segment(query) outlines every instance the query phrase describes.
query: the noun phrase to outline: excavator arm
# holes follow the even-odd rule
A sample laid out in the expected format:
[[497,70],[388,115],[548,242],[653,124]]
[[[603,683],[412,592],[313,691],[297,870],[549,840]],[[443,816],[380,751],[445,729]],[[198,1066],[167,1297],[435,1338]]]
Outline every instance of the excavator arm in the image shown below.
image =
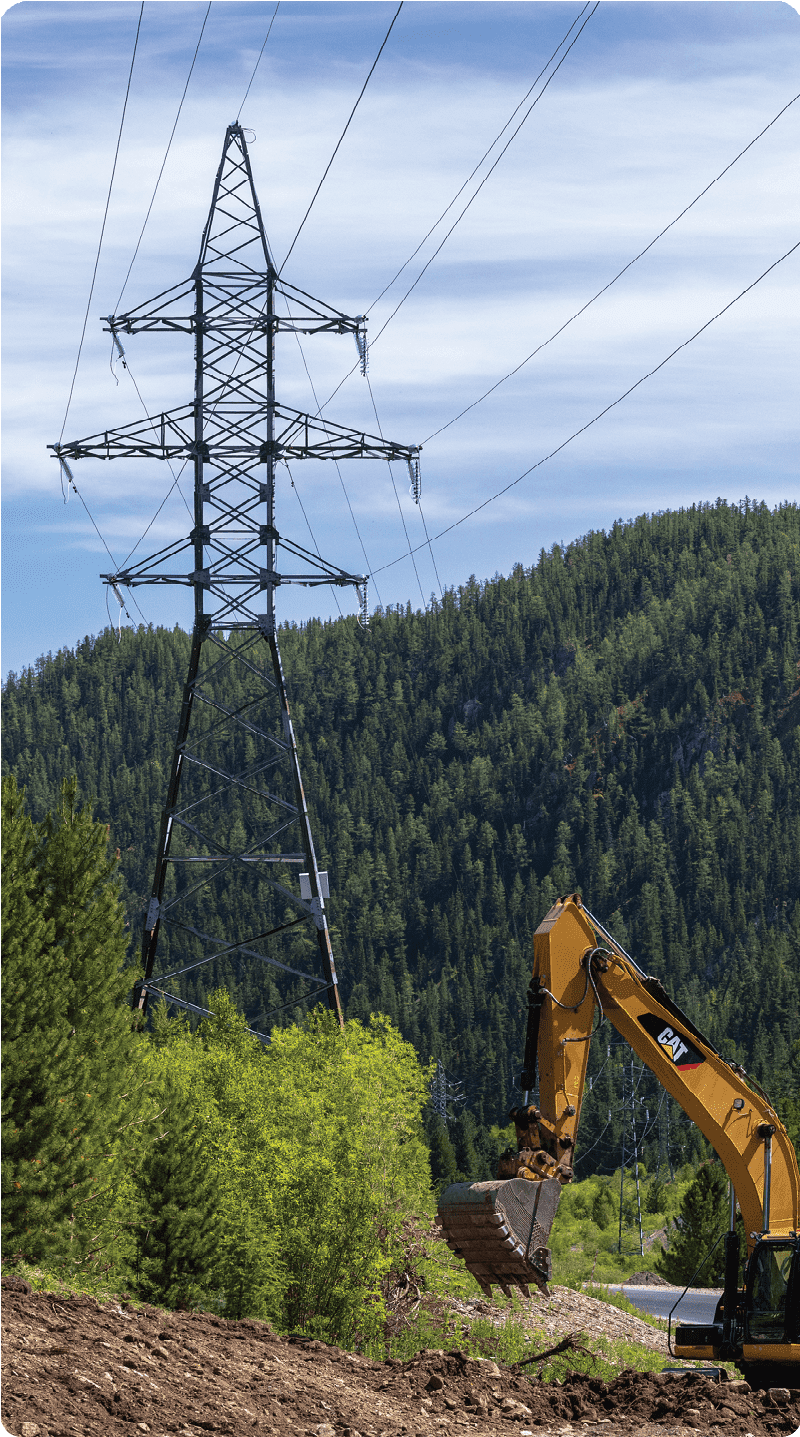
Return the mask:
[[[577,894],[557,901],[535,932],[523,1085],[525,1101],[512,1111],[518,1147],[502,1156],[496,1182],[451,1185],[441,1196],[438,1216],[451,1248],[460,1254],[487,1294],[494,1282],[506,1292],[534,1281],[545,1290],[552,1269],[547,1241],[563,1184],[570,1183],[593,1026],[604,1015],[707,1137],[729,1174],[743,1217],[751,1256],[761,1234],[785,1235],[794,1243],[800,1226],[800,1173],[791,1140],[765,1096],[748,1083],[744,1069],[725,1060],[671,1000],[657,979],[648,977],[583,905]],[[527,1102],[539,1071],[539,1107]]]

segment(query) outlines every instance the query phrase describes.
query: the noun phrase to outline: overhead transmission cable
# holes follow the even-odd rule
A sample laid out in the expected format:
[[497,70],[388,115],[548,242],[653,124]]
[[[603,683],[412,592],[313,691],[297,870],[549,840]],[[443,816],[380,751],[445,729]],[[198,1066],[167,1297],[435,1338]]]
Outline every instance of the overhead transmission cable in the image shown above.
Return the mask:
[[306,212],[302,219],[277,274],[281,274],[291,254],[336,156],[376,67],[396,21],[403,6],[404,0],[400,0],[399,4],[364,83],[320,181],[313,195]]
[[199,36],[175,118],[153,192],[124,282],[114,309],[117,313],[139,250],[160,184],[183,107],[211,7],[212,0],[209,1],[202,24]]
[[[388,466],[391,481],[408,547],[408,557],[411,558],[422,600],[423,610],[427,607],[414,553],[411,547],[411,543],[405,519],[400,502],[391,462]],[[367,376],[367,383],[380,437],[383,441],[383,434],[369,377]]]
[[[321,558],[321,554],[318,543],[313,531],[300,494],[289,466],[288,461],[284,461],[290,478],[291,486],[296,496],[313,544],[317,554]],[[344,618],[344,614],[334,585],[330,585],[331,592],[337,607],[339,611],[340,617]]]
[[[144,0],[142,0],[137,25],[111,173],[87,303],[82,326],[77,355],[59,438],[59,444],[63,438],[74,392],[97,274],[108,215],[130,91],[144,8]],[[66,500],[70,485],[81,503],[98,537],[115,568],[116,562],[83,496],[78,489],[70,470],[66,468],[67,483]],[[64,493],[65,463],[62,459],[60,466],[62,493]],[[144,622],[146,622],[136,599],[132,596],[133,602]],[[131,618],[125,607],[126,617]]]
[[782,109],[725,167],[704,189],[635,256],[625,264],[621,270],[547,339],[510,371],[452,419],[428,436],[424,443],[428,443],[454,424],[499,388],[502,384],[515,375],[537,355],[560,335],[596,301],[605,293],[691,210],[709,191],[767,132],[800,97],[798,93]]
[[[421,280],[427,270],[440,253],[444,246],[476,199],[518,134],[566,59],[584,29],[599,7],[599,0],[595,0],[594,6],[538,93],[533,100],[517,126],[499,153],[445,236],[371,342],[373,346]],[[562,40],[548,63],[550,64],[564,41]]]
[[137,49],[144,7],[144,0],[142,0],[139,15],[117,139],[98,245],[76,359],[64,417],[59,438],[59,444],[63,437],[71,404],[81,356],[96,279],[119,153]]
[[[661,361],[591,419],[575,431],[548,454],[532,465],[516,478],[434,536],[431,542],[436,541],[462,524],[513,488],[537,469],[545,464],[627,398],[641,385],[656,374],[669,362],[762,281],[770,273],[794,253],[800,246],[799,240],[719,311],[708,319],[697,331],[679,345]],[[379,568],[376,572],[381,572],[403,561],[408,556],[404,554]],[[420,544],[415,552],[426,546]]]
[[591,4],[591,0],[586,0],[586,3],[545,65],[471,172],[461,185],[447,205],[412,253],[368,308],[367,315],[392,287],[403,272],[413,260],[459,198],[495,147],[550,65],[561,47],[565,44],[571,31]]
[[[532,111],[568,55],[588,22],[596,11],[599,5],[599,0],[596,2],[567,49],[532,102],[522,119],[488,170],[456,219],[434,252],[430,257],[412,284],[383,324],[373,340],[369,341],[372,347],[376,343],[420,281],[427,270],[438,256],[445,245],[493,172],[526,122]],[[565,35],[556,47],[531,88],[535,88],[542,76],[549,69],[569,35],[574,26],[585,12],[587,5],[572,23]],[[346,381],[355,371],[358,366],[357,362],[343,377],[323,405],[323,409],[330,403]],[[473,176],[509,125],[523,103],[526,98],[518,105],[509,120],[473,172]],[[394,278],[368,309],[368,314],[374,306],[391,285],[395,283]],[[436,229],[441,220],[452,206],[458,196],[456,196],[429,233]],[[404,265],[395,277],[395,280],[401,272]],[[414,254],[418,252],[420,245]],[[465,184],[469,183],[468,179]]]
[[[338,459],[334,458],[334,464],[359,542],[367,568],[369,578],[373,582],[378,600],[382,607],[382,600],[377,585],[374,581],[373,570],[368,557],[362,536],[345,485]],[[295,337],[314,401],[320,413],[317,392],[308,365],[303,347],[297,330],[294,330]]]
[[[416,564],[412,554],[410,541],[401,506],[392,468],[391,462],[388,467],[392,484],[408,545],[408,554],[412,559],[423,602],[423,609],[427,608]],[[419,511],[427,541],[431,559],[441,597],[443,598],[444,594],[429,536],[420,497],[418,492],[414,498]],[[369,379],[366,375],[373,409],[380,436],[383,440],[383,433],[378,414],[374,395]]]
[[[176,475],[171,459],[167,456],[166,462],[173,478],[173,482],[144,530],[117,570],[123,570],[150,530],[176,487],[190,518],[194,523],[194,517],[191,509],[180,485],[180,479],[189,461],[185,459]],[[143,410],[148,420],[152,418],[133,374],[126,356],[122,353],[120,345],[120,351],[124,368],[131,380]],[[134,597],[133,602],[139,607]]]
[[440,593],[440,597],[444,600],[444,592],[438,569],[432,547],[432,541],[429,534],[422,506],[421,499],[417,502],[426,538],[426,541]]
[[277,0],[274,11],[271,18],[265,39],[258,57],[236,117],[236,123],[238,124],[241,114],[243,108],[248,96],[267,44],[275,18],[276,18],[280,4],[280,0]]

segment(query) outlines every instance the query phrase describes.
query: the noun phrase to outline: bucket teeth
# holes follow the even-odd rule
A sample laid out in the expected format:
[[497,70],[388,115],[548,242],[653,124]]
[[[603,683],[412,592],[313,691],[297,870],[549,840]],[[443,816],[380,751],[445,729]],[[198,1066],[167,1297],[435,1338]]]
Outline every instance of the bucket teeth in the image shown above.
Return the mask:
[[464,1262],[488,1297],[493,1283],[507,1295],[514,1286],[528,1296],[531,1280],[545,1293],[552,1269],[548,1240],[560,1197],[561,1185],[554,1177],[539,1182],[512,1178],[471,1184],[453,1184],[442,1193],[438,1209],[438,1218],[449,1246]]

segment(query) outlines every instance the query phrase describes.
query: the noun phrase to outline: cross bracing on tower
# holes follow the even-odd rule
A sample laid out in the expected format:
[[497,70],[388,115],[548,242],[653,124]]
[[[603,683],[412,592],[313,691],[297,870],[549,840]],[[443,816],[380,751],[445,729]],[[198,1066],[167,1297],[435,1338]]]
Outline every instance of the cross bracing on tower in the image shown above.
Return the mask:
[[[121,349],[121,335],[186,332],[195,342],[195,384],[192,402],[81,439],[49,446],[64,467],[77,460],[128,457],[191,461],[194,469],[194,524],[188,536],[101,578],[116,591],[145,584],[190,586],[194,593],[194,622],[187,674],[156,848],[155,877],[144,923],[141,980],[134,989],[133,1005],[144,1014],[150,994],[202,1011],[204,994],[222,981],[239,992],[251,1018],[263,1025],[272,1013],[325,998],[341,1022],[342,1012],[327,919],[327,874],[318,867],[278,642],[275,593],[283,584],[353,586],[359,591],[362,617],[367,615],[367,575],[351,574],[281,533],[276,524],[276,472],[282,460],[366,458],[405,461],[413,480],[419,471],[419,447],[386,440],[283,405],[275,395],[275,339],[281,332],[353,334],[365,374],[367,353],[365,318],[348,316],[281,279],[271,258],[242,127],[228,126],[196,267],[190,279],[119,315],[106,316],[103,323]],[[281,935],[285,948],[279,959],[266,942]],[[252,979],[254,959],[265,978]],[[275,312],[278,296],[287,312]]]

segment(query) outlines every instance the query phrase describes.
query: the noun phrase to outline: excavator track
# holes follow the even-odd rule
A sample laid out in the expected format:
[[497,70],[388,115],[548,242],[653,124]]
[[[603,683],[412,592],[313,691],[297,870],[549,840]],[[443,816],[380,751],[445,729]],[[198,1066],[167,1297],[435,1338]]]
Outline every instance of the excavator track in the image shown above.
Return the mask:
[[548,1243],[561,1192],[561,1185],[556,1177],[540,1181],[512,1178],[467,1184],[453,1184],[444,1191],[439,1201],[438,1218],[449,1246],[464,1262],[486,1295],[491,1297],[492,1284],[498,1285],[507,1297],[515,1286],[530,1297],[529,1283],[534,1282],[545,1294],[552,1271]]

